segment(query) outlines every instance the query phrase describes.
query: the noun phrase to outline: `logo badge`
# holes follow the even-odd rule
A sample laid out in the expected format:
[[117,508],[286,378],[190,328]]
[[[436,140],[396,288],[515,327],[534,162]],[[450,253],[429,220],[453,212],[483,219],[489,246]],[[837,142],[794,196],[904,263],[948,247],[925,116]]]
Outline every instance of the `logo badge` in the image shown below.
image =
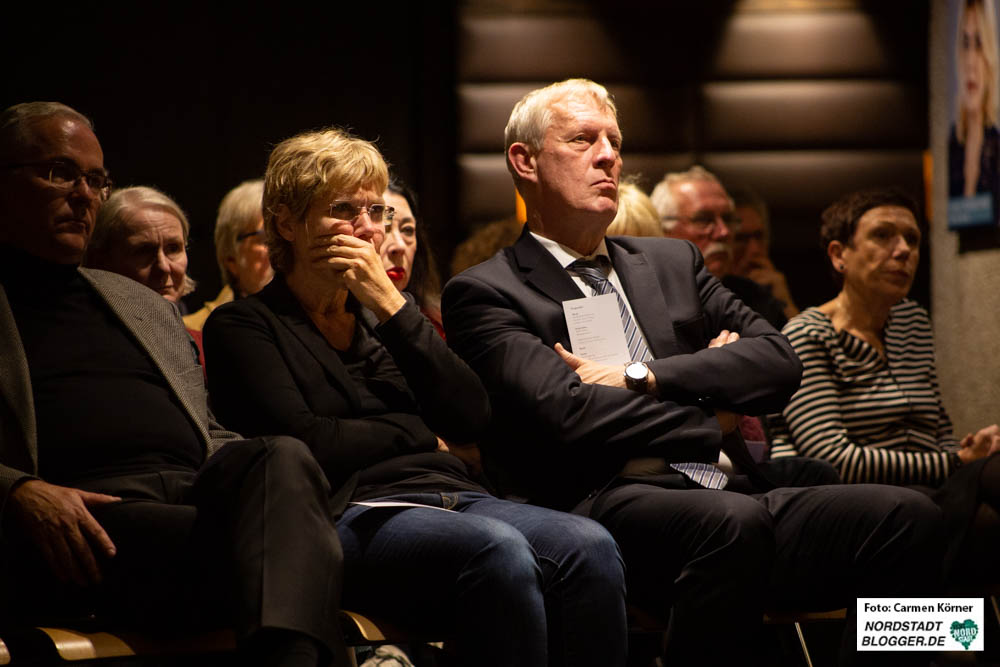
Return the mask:
[[951,624],[950,630],[952,638],[961,644],[967,650],[972,643],[976,638],[978,634],[978,625],[973,621],[968,619],[963,622],[955,621]]

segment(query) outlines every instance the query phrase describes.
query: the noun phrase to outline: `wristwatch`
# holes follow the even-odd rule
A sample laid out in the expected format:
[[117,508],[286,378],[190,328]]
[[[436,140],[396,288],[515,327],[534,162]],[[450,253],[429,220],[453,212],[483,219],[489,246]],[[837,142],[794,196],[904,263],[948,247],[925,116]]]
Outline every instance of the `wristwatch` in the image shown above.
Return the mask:
[[645,363],[633,361],[626,364],[624,372],[625,385],[628,389],[642,393],[646,393],[648,385],[648,377],[649,371],[648,367]]

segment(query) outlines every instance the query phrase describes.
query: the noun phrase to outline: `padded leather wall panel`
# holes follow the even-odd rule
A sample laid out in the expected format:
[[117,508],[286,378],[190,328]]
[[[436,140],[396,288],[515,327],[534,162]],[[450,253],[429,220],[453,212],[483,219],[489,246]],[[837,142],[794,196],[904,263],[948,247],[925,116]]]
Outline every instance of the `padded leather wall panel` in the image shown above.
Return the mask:
[[624,53],[601,22],[594,18],[567,16],[467,16],[460,22],[458,77],[460,81],[495,82],[560,80],[570,75],[591,78],[605,83],[622,78],[622,73],[629,70]]
[[768,151],[717,153],[707,153],[703,159],[704,166],[715,173],[724,183],[749,184],[767,201],[772,202],[772,208],[806,209],[821,210],[839,196],[853,190],[869,187],[896,185],[904,186],[915,192],[920,192],[922,180],[922,155],[920,150],[873,150],[844,151]]
[[[619,108],[620,124],[627,149],[646,151],[667,151],[692,150],[694,145],[695,120],[694,115],[694,92],[692,86],[658,89],[621,84],[607,86]],[[462,152],[503,152],[503,131],[515,103],[528,92],[549,82],[533,82],[509,84],[484,84],[474,83],[460,84],[458,89],[459,111],[459,147]]]
[[855,11],[818,12],[751,12],[734,14],[725,26],[710,74],[711,78],[770,78],[847,77],[888,74],[892,68],[891,58],[873,20],[863,12]]
[[466,154],[459,156],[459,188],[458,199],[460,224],[467,228],[474,223],[491,221],[514,215],[515,203],[514,188],[511,176],[507,169],[503,155],[498,152],[494,154]]
[[800,81],[756,81],[707,83],[702,88],[703,99],[704,142],[707,150],[774,148],[889,147],[922,145],[926,136],[925,99],[911,87],[896,81],[847,80],[831,81]]
[[648,192],[665,172],[681,170],[697,162],[716,172],[724,182],[748,184],[760,192],[772,210],[774,257],[788,277],[799,306],[813,305],[829,295],[822,253],[816,249],[819,213],[839,195],[857,188],[894,184],[922,193],[922,150],[927,146],[926,59],[926,2],[900,3],[863,2],[824,6],[807,3],[792,10],[741,2],[687,2],[683,0],[629,5],[631,10],[593,0],[570,0],[517,7],[494,1],[486,7],[472,2],[459,10],[457,163],[460,183],[455,221],[460,229],[513,214],[513,187],[501,153],[503,129],[513,104],[529,89],[572,76],[590,77],[607,86],[617,99],[624,138],[624,174],[641,173],[640,185]]

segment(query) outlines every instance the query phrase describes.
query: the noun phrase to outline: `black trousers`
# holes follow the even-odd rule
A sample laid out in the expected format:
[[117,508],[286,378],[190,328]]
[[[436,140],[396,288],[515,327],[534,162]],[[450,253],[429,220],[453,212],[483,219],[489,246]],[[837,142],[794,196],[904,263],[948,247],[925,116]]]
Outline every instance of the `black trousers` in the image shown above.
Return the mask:
[[289,437],[266,437],[228,443],[196,471],[179,469],[105,476],[75,485],[79,488],[123,497],[123,502],[91,508],[93,514],[117,546],[116,556],[101,563],[105,581],[97,589],[81,591],[58,585],[32,548],[14,535],[5,536],[6,583],[15,597],[7,609],[16,608],[22,623],[33,612],[51,619],[61,610],[67,616],[87,610],[119,624],[138,625],[167,621],[173,626],[233,627],[241,644],[263,628],[300,632],[322,642],[336,658],[347,658],[337,619],[343,558],[332,515],[327,480],[306,445]]
[[[630,600],[643,608],[670,617],[664,663],[672,665],[754,665],[763,611],[768,608],[810,610],[846,608],[853,613],[857,597],[932,595],[937,592],[938,572],[943,546],[940,510],[924,495],[905,488],[875,485],[835,485],[778,489],[761,494],[691,488],[672,488],[622,479],[576,509],[601,522],[617,540],[626,565],[626,583]],[[854,653],[855,621],[849,617],[841,652],[841,664],[889,664],[884,653]],[[795,476],[794,469],[782,473]]]

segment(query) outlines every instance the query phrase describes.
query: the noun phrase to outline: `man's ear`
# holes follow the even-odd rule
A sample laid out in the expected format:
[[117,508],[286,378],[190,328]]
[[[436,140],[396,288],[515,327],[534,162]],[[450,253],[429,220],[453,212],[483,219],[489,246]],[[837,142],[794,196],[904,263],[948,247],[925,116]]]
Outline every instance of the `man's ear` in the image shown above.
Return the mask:
[[513,170],[519,179],[537,183],[537,166],[535,157],[530,149],[525,143],[517,142],[511,145],[508,150],[508,159]]
[[223,263],[229,273],[233,276],[237,275],[238,273],[239,264],[234,256],[229,256],[224,259]]
[[292,242],[295,238],[293,227],[295,223],[294,217],[286,204],[280,204],[276,212],[275,222],[276,228],[280,236],[287,241]]

